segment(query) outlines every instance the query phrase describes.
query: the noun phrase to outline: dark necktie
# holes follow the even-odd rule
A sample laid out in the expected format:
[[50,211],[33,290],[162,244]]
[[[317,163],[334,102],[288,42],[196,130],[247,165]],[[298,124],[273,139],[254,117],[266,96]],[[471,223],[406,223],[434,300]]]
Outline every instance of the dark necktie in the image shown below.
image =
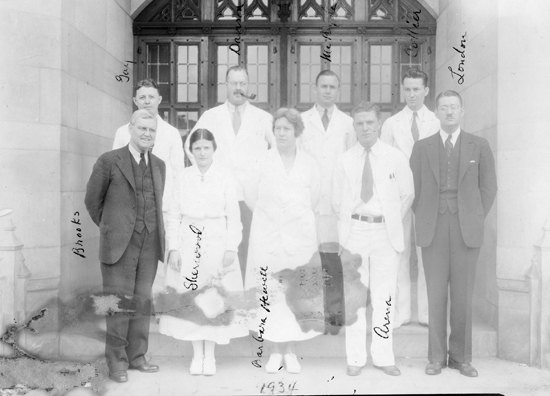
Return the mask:
[[140,153],[140,160],[139,165],[144,174],[147,168],[146,162],[145,160],[144,153]]
[[415,142],[419,139],[419,131],[416,119],[417,115],[417,112],[413,112],[413,119],[411,129],[412,135]]
[[328,109],[325,109],[324,113],[321,119],[325,130],[326,131],[328,127],[329,121],[328,113]]
[[450,134],[448,134],[448,136],[445,142],[445,150],[448,156],[450,157],[452,153],[453,147],[452,140],[451,142],[452,135]]
[[366,151],[365,161],[363,171],[362,177],[361,200],[366,203],[372,198],[373,194],[373,178],[372,169],[369,156],[370,148],[369,149],[365,149]]

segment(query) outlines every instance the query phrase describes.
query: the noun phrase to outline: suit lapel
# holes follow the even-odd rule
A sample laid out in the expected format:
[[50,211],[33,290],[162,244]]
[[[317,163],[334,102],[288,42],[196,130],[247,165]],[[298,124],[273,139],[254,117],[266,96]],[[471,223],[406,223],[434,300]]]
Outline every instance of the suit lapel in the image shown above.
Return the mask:
[[117,163],[117,165],[120,169],[122,173],[127,179],[131,186],[134,191],[136,190],[134,177],[131,160],[133,160],[128,147],[126,145],[126,149],[121,151],[119,155],[119,160]]
[[357,147],[354,147],[351,152],[347,153],[351,155],[345,155],[343,158],[343,164],[346,176],[347,176],[349,184],[350,184],[351,188],[352,197],[355,197],[356,181],[356,174],[357,168],[355,165],[357,154]]
[[[320,131],[324,133],[325,131],[320,117],[317,110],[314,106],[310,114],[310,120],[312,124],[313,125]],[[330,126],[330,121],[329,124]]]
[[403,110],[400,114],[400,118],[399,123],[401,133],[404,137],[405,139],[411,143],[414,143],[411,130],[411,125],[409,125],[409,123],[405,114]]
[[475,143],[471,140],[471,136],[465,132],[461,130],[460,137],[460,146],[459,169],[459,177],[458,181],[460,182],[465,174],[468,167],[474,151],[475,147]]
[[439,133],[435,133],[432,137],[428,138],[428,144],[426,148],[427,155],[429,163],[437,182],[439,187],[439,179],[440,175],[439,174],[439,139],[441,139]]
[[156,157],[152,155],[149,155],[150,163],[152,167],[152,169],[151,167],[153,183],[155,192],[155,198],[162,197],[162,192],[163,188],[162,183],[162,178],[160,170],[159,162],[158,162]]

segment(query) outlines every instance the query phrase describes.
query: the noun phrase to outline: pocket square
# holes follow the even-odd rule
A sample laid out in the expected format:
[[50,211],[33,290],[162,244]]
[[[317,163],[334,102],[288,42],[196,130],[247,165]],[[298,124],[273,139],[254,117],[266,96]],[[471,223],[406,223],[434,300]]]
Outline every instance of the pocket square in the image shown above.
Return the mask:
[[475,160],[471,160],[470,163],[475,163],[476,161]]

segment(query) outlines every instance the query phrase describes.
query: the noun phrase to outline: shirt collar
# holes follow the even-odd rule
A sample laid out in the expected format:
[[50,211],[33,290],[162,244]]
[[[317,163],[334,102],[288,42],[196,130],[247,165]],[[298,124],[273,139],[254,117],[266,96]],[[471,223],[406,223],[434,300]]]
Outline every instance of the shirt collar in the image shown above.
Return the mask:
[[[374,145],[370,148],[372,154],[373,154],[378,157],[379,153],[380,147],[379,141],[380,143],[380,139],[378,138]],[[356,153],[358,157],[362,156],[366,149],[361,145],[359,141],[355,144],[356,148]]]
[[[129,143],[128,146],[131,154],[138,164],[139,164],[141,158],[140,157],[140,152],[133,147],[131,143]],[[146,164],[148,164],[149,159],[147,154],[144,156]]]
[[227,100],[226,102],[229,110],[231,114],[234,114],[236,108],[238,108],[241,115],[242,115],[245,109],[248,102],[249,101],[245,101],[242,105],[238,106],[236,106],[232,104]]
[[[452,134],[451,141],[453,145],[454,146],[455,146],[461,130],[460,125]],[[448,133],[440,129],[439,133],[443,142],[444,145],[448,137]]]
[[[412,119],[414,111],[407,106],[405,106],[405,108],[403,110],[406,116],[407,120],[410,120],[412,124]],[[423,119],[426,111],[428,111],[427,107],[424,104],[420,109],[416,111],[417,113],[418,119],[421,120]]]
[[[326,109],[321,106],[320,106],[317,104],[314,105],[314,106],[321,118],[323,117],[325,110]],[[331,107],[327,109],[328,111],[328,116],[330,120],[336,107],[336,105],[332,105]]]

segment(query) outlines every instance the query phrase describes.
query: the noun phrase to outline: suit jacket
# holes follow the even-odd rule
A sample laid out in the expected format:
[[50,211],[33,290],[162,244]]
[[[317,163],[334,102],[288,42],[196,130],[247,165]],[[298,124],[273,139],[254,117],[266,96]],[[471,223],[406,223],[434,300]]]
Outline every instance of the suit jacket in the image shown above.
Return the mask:
[[[396,149],[379,140],[376,144],[378,148],[377,161],[378,166],[373,168],[373,174],[374,186],[380,199],[388,237],[394,249],[398,252],[404,251],[404,235],[402,221],[409,210],[414,196],[414,190],[412,174],[405,156]],[[364,149],[358,141],[351,149],[344,153],[335,170],[333,188],[333,207],[339,218],[338,223],[341,251],[345,246],[350,233],[354,201],[357,193],[356,188],[357,172],[362,172],[362,167],[357,166],[357,158]]]
[[[461,233],[466,245],[473,248],[483,245],[484,229],[484,220],[494,201],[497,189],[495,166],[493,155],[489,145],[486,139],[465,132],[461,129],[460,136],[460,146],[458,192],[458,213]],[[410,160],[410,165],[413,172],[415,188],[415,197],[412,207],[416,217],[415,225],[417,246],[428,247],[433,239],[438,211],[440,178],[439,171],[439,148],[441,137],[438,133],[434,135],[416,142]]]
[[[105,264],[114,264],[121,258],[129,243],[133,232],[137,215],[137,202],[133,170],[131,161],[134,161],[127,145],[125,147],[105,153],[99,157],[93,168],[92,174],[87,184],[85,200],[86,209],[94,222],[100,229],[100,241],[99,260]],[[162,208],[163,193],[166,174],[165,165],[163,161],[151,153],[149,164],[151,167],[157,213],[157,220],[160,250],[158,260],[163,261],[165,235]]]
[[353,125],[353,119],[348,115],[342,112],[335,106],[326,132],[323,126],[320,115],[315,106],[300,115],[304,124],[304,130],[302,135],[298,138],[297,145],[316,160],[321,180],[321,196],[315,212],[324,215],[333,213],[331,202],[332,176],[335,166],[340,156],[346,151],[354,145],[357,140]]
[[[411,128],[412,116],[410,112],[405,108],[385,121],[382,127],[380,139],[391,146],[396,148],[405,154],[409,158],[410,158],[414,143],[414,139],[412,135]],[[440,129],[440,123],[433,112],[429,111],[425,105],[418,112],[420,120],[417,124],[419,128],[419,140],[437,133]]]

